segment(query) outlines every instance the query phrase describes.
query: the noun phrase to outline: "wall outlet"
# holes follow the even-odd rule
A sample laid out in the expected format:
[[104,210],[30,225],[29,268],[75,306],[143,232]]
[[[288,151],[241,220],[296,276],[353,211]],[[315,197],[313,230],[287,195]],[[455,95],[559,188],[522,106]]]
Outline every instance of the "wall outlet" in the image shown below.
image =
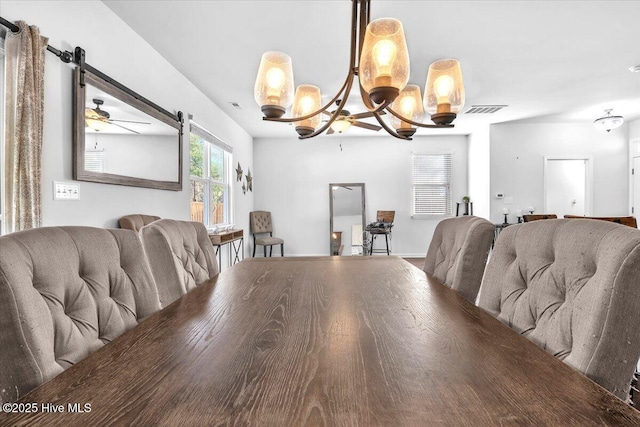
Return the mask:
[[512,197],[505,197],[504,200],[504,204],[512,204],[514,202],[514,198]]
[[54,200],[80,200],[80,192],[79,183],[71,182],[54,182],[54,189],[53,187]]

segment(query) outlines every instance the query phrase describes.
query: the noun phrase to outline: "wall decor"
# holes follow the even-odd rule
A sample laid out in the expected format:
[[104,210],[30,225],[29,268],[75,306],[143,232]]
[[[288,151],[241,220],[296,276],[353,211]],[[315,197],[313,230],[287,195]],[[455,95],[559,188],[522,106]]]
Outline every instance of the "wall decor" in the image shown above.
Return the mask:
[[250,191],[252,191],[252,181],[253,179],[249,168],[248,173],[246,176],[247,185],[247,189]]
[[235,168],[237,179],[238,182],[242,181],[243,171],[239,162],[238,161],[238,165],[236,169]]
[[246,186],[244,182],[242,185],[242,188],[243,194],[246,194]]

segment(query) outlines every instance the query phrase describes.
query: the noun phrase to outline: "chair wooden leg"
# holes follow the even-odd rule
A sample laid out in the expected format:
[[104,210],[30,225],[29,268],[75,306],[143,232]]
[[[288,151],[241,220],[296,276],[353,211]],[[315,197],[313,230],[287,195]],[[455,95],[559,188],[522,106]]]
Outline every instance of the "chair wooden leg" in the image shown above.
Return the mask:
[[267,255],[267,247],[265,246],[263,246],[264,256],[266,259]]
[[385,240],[387,253],[388,257],[390,255],[389,246],[388,238],[388,234],[385,234]]
[[372,255],[373,251],[374,240],[375,236],[373,233],[371,236],[371,241],[370,246],[369,255]]
[[273,245],[272,245],[268,248],[270,248],[269,253],[269,257],[272,257]]
[[283,246],[285,245],[281,244],[281,257],[285,256],[284,255],[284,251]]
[[254,242],[253,249],[253,256],[255,259],[256,250],[256,246]]

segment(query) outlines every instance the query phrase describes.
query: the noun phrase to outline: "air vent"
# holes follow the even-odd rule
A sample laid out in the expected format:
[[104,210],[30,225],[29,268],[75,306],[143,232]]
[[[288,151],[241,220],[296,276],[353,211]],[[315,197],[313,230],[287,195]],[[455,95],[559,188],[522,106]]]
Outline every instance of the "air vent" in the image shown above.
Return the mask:
[[493,114],[509,105],[473,105],[463,114]]
[[236,102],[229,102],[230,105],[236,109],[241,110],[242,108],[240,104]]

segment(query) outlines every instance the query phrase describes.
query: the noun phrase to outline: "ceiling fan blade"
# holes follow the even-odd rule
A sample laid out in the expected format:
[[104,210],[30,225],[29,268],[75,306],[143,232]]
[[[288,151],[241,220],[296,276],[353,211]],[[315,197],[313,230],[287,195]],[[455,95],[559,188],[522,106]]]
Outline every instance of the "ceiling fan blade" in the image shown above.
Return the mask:
[[146,122],[133,121],[125,120],[109,119],[109,122],[122,122],[126,123],[143,124],[149,125],[152,123]]
[[121,128],[136,134],[141,134],[138,132],[133,130],[126,127],[120,125],[116,123],[109,122],[109,124],[120,127]]
[[[352,119],[358,119],[372,117],[375,115],[371,112],[367,112],[359,113],[348,116]],[[385,111],[383,110],[378,113],[379,115],[383,115],[387,113],[383,112]]]
[[350,123],[354,126],[370,130],[379,131],[381,128],[382,130],[381,126],[371,124],[362,122],[354,121]]
[[329,128],[329,129],[326,134],[329,135],[334,133],[334,132],[333,128]]

